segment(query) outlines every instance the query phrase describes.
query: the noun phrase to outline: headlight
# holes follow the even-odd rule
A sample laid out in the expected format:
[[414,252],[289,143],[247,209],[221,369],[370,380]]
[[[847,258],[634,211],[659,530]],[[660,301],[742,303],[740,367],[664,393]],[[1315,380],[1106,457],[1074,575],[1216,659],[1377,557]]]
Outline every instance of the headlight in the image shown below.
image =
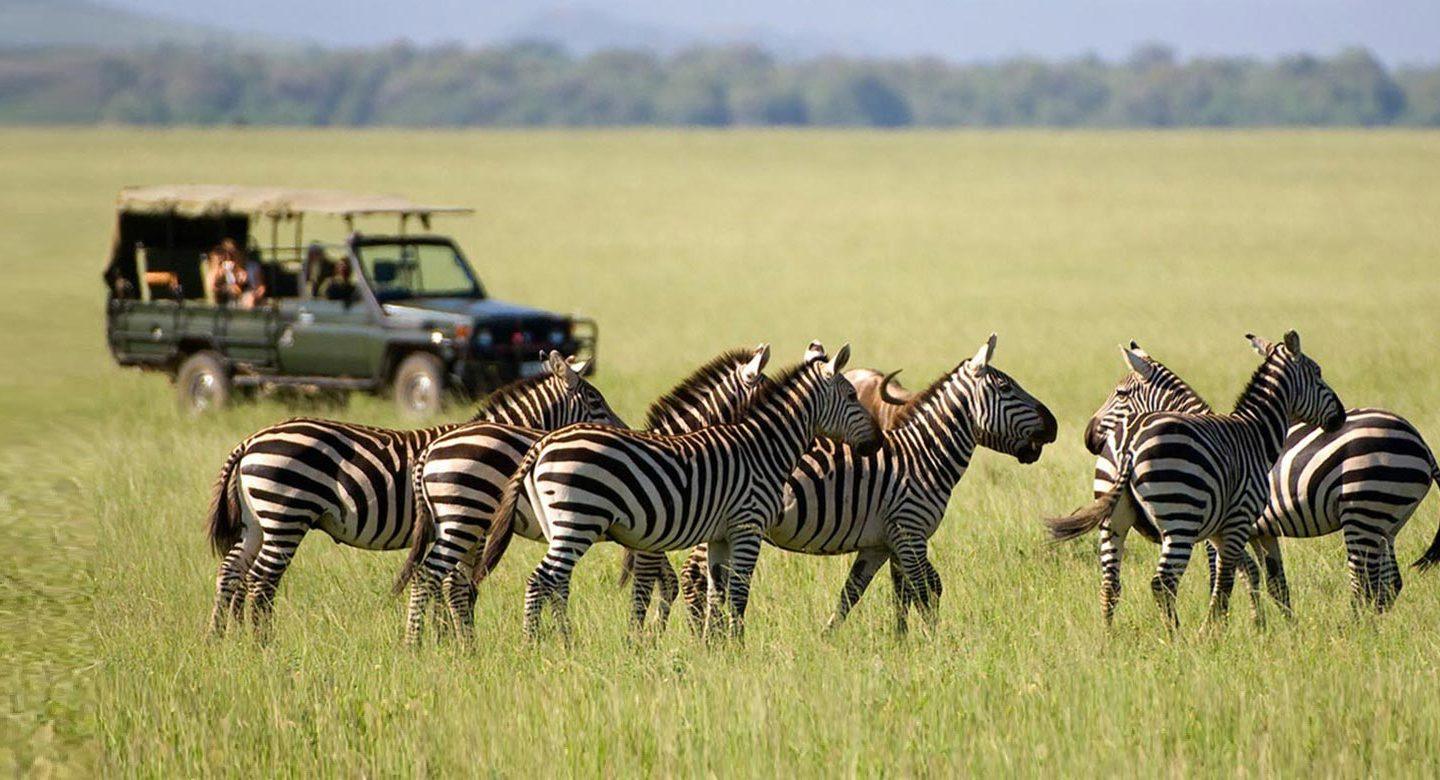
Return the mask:
[[549,335],[549,340],[552,345],[558,346],[564,343],[566,336],[566,332],[562,329],[557,328],[551,331]]
[[477,344],[482,347],[488,347],[492,345],[494,341],[494,336],[492,332],[489,328],[481,328],[478,332],[475,339]]

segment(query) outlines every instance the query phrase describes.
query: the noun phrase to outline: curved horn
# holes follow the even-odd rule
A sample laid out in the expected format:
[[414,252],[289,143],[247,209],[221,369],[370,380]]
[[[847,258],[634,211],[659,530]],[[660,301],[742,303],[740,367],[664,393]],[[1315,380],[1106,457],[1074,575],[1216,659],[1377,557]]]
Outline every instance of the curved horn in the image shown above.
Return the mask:
[[904,405],[907,401],[891,395],[889,388],[890,382],[904,369],[898,369],[885,375],[879,388],[879,394],[883,401],[890,404],[899,406]]

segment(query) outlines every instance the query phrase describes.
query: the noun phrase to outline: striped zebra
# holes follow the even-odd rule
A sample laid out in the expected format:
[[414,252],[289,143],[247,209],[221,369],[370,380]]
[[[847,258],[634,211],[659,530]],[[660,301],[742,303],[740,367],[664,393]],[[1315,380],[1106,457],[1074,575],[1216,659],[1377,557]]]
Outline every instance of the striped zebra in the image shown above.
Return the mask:
[[[1332,432],[1305,423],[1291,427],[1283,443],[1283,454],[1268,474],[1269,500],[1256,525],[1253,546],[1264,563],[1268,591],[1288,615],[1292,608],[1277,537],[1314,537],[1339,532],[1343,535],[1355,606],[1369,606],[1384,613],[1403,587],[1393,541],[1435,482],[1440,484],[1440,472],[1432,451],[1412,424],[1391,412],[1370,408],[1349,409],[1344,425]],[[1440,562],[1440,534],[1439,530],[1428,550],[1412,565],[1422,570]]]
[[[1344,530],[1352,585],[1358,605],[1368,603],[1383,611],[1400,591],[1399,571],[1394,556],[1394,539],[1440,476],[1432,451],[1410,423],[1388,411],[1362,408],[1348,410],[1345,425],[1333,435],[1305,422],[1291,427],[1283,443],[1281,456],[1269,473],[1269,497],[1250,543],[1265,564],[1266,589],[1288,615],[1291,605],[1277,537],[1316,537]],[[1086,445],[1098,456],[1094,490],[1097,499],[1112,487],[1119,458],[1114,455],[1113,441],[1123,441],[1129,417],[1149,411],[1209,412],[1209,406],[1181,379],[1132,343],[1125,357],[1132,370],[1092,418],[1086,434]],[[1102,566],[1117,555],[1106,523],[1099,530]],[[1429,550],[1412,565],[1422,570],[1440,561],[1439,531]],[[1212,582],[1218,570],[1218,550],[1207,541],[1206,551]],[[1143,516],[1136,518],[1135,529],[1154,542],[1159,538]]]
[[[458,427],[436,438],[416,461],[414,491],[419,532],[414,535],[409,560],[396,585],[397,592],[409,583],[411,591],[406,639],[417,643],[427,605],[444,583],[451,585],[445,596],[454,624],[467,639],[473,627],[472,569],[482,548],[502,491],[529,448],[544,435],[545,431],[481,423]],[[763,370],[771,354],[768,343],[751,350],[730,350],[709,361],[653,404],[647,415],[646,429],[655,433],[678,434],[710,425],[735,421],[750,398],[764,382]],[[656,581],[662,590],[662,609],[667,609],[678,591],[678,580],[664,553],[644,552],[637,554],[637,600],[642,594],[646,608]],[[545,542],[539,526],[523,507],[516,519],[516,535]],[[648,586],[641,595],[638,590],[641,581]]]
[[[844,376],[856,390],[858,401],[875,419],[882,431],[893,427],[894,419],[905,404],[914,395],[894,379],[899,369],[888,374],[869,368],[855,368],[844,371]],[[649,593],[655,588],[651,583],[657,575],[653,566],[647,568],[633,550],[627,548],[622,560],[621,587],[634,576],[636,620],[643,625],[644,615],[649,609]],[[704,559],[702,554],[691,563],[697,568],[691,572],[686,598],[693,629],[702,631],[705,611],[705,582],[703,578]],[[657,630],[662,630],[667,622],[675,592],[665,589],[667,582],[662,584]]]
[[[1278,345],[1250,335],[1251,344],[1264,358],[1229,415],[1160,411],[1136,416],[1117,449],[1121,455],[1114,486],[1094,502],[1069,516],[1046,520],[1055,540],[1072,539],[1107,524],[1115,556],[1103,563],[1102,606],[1108,620],[1120,595],[1119,567],[1125,536],[1137,516],[1144,516],[1158,531],[1163,549],[1150,586],[1170,630],[1179,627],[1174,598],[1194,545],[1200,539],[1217,541],[1220,553],[1211,597],[1210,615],[1213,622],[1226,617],[1237,565],[1254,566],[1244,551],[1267,497],[1266,475],[1279,457],[1282,440],[1290,422],[1298,420],[1320,425],[1333,433],[1345,422],[1345,410],[1334,391],[1324,382],[1318,365],[1302,353],[1298,334],[1291,330]],[[1257,620],[1262,619],[1257,572],[1246,570]]]
[[[827,630],[837,629],[864,593],[875,574],[888,560],[895,594],[897,632],[906,632],[910,608],[917,607],[928,620],[934,620],[941,589],[941,579],[928,558],[928,542],[942,521],[950,497],[968,467],[977,445],[1012,455],[1025,465],[1037,461],[1045,445],[1056,440],[1057,422],[1049,410],[1008,375],[991,364],[997,338],[992,334],[971,359],[964,361],[906,402],[882,436],[883,446],[876,452],[863,453],[848,444],[816,440],[789,476],[785,485],[783,512],[764,533],[764,541],[787,551],[815,555],[856,554]],[[682,587],[693,619],[698,613],[696,597],[705,590],[706,548],[697,548],[682,570]]]
[[[210,625],[213,635],[224,635],[229,616],[241,619],[248,594],[254,624],[262,636],[268,633],[275,591],[300,542],[311,528],[326,532],[338,543],[369,550],[400,550],[411,542],[413,506],[409,477],[413,460],[431,441],[460,424],[401,431],[326,420],[301,418],[289,420],[256,432],[231,450],[216,481],[209,512],[208,531],[212,547],[221,558]],[[549,372],[513,383],[488,396],[475,418],[512,424],[552,428],[582,421],[622,424],[599,391],[581,377],[584,366],[573,367],[556,351],[545,357]]]
[[781,373],[754,397],[742,422],[670,436],[577,425],[545,436],[530,452],[507,486],[497,515],[497,531],[488,539],[482,565],[489,571],[499,561],[514,530],[515,503],[528,500],[550,544],[545,556],[528,580],[525,604],[526,635],[535,636],[545,604],[553,605],[558,626],[568,636],[567,600],[572,568],[595,541],[607,536],[632,549],[659,552],[711,543],[708,634],[719,631],[722,609],[728,606],[730,635],[742,636],[750,576],[759,552],[761,532],[780,511],[784,482],[817,434],[836,435],[871,451],[882,443],[874,419],[859,405],[853,387],[840,373],[849,357],[848,344],[828,361],[819,345],[812,345],[809,359]]

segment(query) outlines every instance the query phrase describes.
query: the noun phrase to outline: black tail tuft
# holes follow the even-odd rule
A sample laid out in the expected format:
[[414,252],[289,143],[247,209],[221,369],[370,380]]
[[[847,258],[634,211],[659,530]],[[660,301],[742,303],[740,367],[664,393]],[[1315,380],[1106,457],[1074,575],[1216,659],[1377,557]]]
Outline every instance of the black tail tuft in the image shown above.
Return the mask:
[[[1440,529],[1437,529],[1436,535],[1431,544],[1424,554],[1411,565],[1422,573],[1440,563]],[[1440,487],[1440,468],[1432,467],[1432,480]]]
[[208,515],[208,535],[212,549],[217,556],[223,556],[241,540],[243,524],[239,505],[238,482],[234,479],[236,466],[245,452],[247,442],[242,442],[231,451],[220,471],[213,489]]

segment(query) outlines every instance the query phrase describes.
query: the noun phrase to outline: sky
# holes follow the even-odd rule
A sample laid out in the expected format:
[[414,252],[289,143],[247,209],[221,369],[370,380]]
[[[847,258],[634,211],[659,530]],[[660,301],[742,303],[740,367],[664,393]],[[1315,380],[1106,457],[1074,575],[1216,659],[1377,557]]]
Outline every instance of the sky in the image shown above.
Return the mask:
[[1244,55],[1268,58],[1299,52],[1330,54],[1349,46],[1364,46],[1389,64],[1440,63],[1440,0],[893,0],[857,2],[810,0],[591,0],[551,3],[539,0],[247,0],[236,2],[183,0],[108,0],[109,4],[223,28],[313,40],[326,45],[365,46],[405,39],[421,44],[451,42],[481,46],[561,26],[560,19],[627,40],[652,38],[661,48],[686,42],[749,39],[802,56],[824,53],[895,57],[934,55],[957,61],[985,61],[1018,55],[1055,59],[1091,54],[1120,60],[1140,43],[1161,42],[1172,46],[1183,56]]

